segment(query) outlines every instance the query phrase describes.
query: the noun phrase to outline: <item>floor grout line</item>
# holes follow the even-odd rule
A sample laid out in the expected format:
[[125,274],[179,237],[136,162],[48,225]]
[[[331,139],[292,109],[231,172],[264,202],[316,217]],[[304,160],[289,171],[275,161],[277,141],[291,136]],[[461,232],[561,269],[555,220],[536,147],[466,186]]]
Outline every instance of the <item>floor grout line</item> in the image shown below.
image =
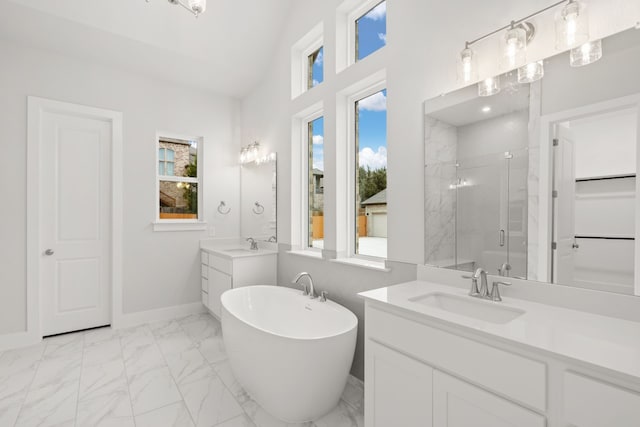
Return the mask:
[[127,393],[129,401],[134,427],[137,425],[133,408],[133,404],[131,395],[130,382],[129,376],[126,365],[124,354],[124,350],[122,342],[122,337],[118,331],[114,330],[120,344],[120,351],[123,363],[124,374],[126,379]]

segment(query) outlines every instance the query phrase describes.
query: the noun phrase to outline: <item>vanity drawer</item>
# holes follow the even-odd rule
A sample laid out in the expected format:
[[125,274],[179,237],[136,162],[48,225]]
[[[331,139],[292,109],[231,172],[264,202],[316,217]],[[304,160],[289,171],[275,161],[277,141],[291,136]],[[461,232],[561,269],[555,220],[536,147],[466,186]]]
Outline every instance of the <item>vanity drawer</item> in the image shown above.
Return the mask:
[[542,363],[484,344],[377,309],[367,305],[365,317],[365,333],[368,338],[387,345],[426,363],[435,368],[454,373],[459,377],[541,411],[546,411],[546,365]]
[[201,277],[204,279],[208,278],[208,266],[204,264],[201,264]]
[[201,263],[205,265],[208,265],[209,263],[208,258],[209,260],[209,255],[207,252],[203,251],[201,251]]
[[640,394],[636,393],[571,372],[564,372],[564,420],[566,424],[581,427],[601,427],[605,426],[626,427],[635,427],[640,426]]
[[219,271],[232,276],[232,260],[212,255],[209,255],[209,266]]

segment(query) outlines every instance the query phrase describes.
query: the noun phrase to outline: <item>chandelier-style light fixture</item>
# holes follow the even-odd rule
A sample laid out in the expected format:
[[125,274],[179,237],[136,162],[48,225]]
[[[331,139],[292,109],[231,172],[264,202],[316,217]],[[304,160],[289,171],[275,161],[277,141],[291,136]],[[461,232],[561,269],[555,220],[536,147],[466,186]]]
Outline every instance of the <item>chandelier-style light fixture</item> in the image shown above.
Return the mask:
[[[186,10],[190,12],[197,18],[201,14],[205,12],[206,8],[206,0],[168,0],[170,4],[182,6]],[[151,0],[146,0],[148,4]]]
[[[458,78],[461,83],[468,84],[478,81],[478,56],[471,46],[498,33],[503,33],[500,39],[500,50],[499,67],[506,71],[517,70],[517,84],[532,83],[544,77],[544,61],[527,62],[526,51],[536,32],[535,26],[528,20],[549,10],[563,5],[554,16],[556,34],[555,41],[556,49],[561,51],[570,50],[570,66],[575,67],[587,65],[599,60],[602,56],[602,45],[601,40],[590,41],[587,8],[585,2],[580,0],[560,0],[523,18],[511,22],[507,25],[490,32],[466,43],[458,58]],[[500,92],[501,84],[499,76],[484,79],[477,83],[479,96],[490,96]]]

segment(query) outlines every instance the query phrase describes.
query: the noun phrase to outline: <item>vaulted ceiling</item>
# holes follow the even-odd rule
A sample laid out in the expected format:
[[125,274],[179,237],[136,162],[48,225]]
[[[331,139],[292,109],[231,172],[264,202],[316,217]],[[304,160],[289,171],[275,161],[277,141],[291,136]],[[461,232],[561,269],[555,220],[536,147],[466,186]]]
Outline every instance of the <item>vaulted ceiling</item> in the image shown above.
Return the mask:
[[259,83],[274,52],[282,29],[286,23],[293,0],[208,0],[206,12],[197,19],[187,11],[164,0],[0,0],[0,38],[123,68],[164,80],[237,97],[245,96]]

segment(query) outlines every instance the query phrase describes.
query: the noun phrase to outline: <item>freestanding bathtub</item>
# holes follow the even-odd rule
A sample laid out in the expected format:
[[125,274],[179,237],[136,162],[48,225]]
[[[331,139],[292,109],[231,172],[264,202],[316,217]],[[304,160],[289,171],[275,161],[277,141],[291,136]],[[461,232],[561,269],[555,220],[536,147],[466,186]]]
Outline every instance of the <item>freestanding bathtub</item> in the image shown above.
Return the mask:
[[269,413],[283,421],[296,423],[314,420],[331,411],[338,403],[345,386],[354,355],[357,330],[357,317],[344,307],[331,301],[322,302],[302,295],[300,290],[277,286],[248,286],[227,291],[221,296],[222,308],[221,319],[225,346],[233,373],[249,395]]

